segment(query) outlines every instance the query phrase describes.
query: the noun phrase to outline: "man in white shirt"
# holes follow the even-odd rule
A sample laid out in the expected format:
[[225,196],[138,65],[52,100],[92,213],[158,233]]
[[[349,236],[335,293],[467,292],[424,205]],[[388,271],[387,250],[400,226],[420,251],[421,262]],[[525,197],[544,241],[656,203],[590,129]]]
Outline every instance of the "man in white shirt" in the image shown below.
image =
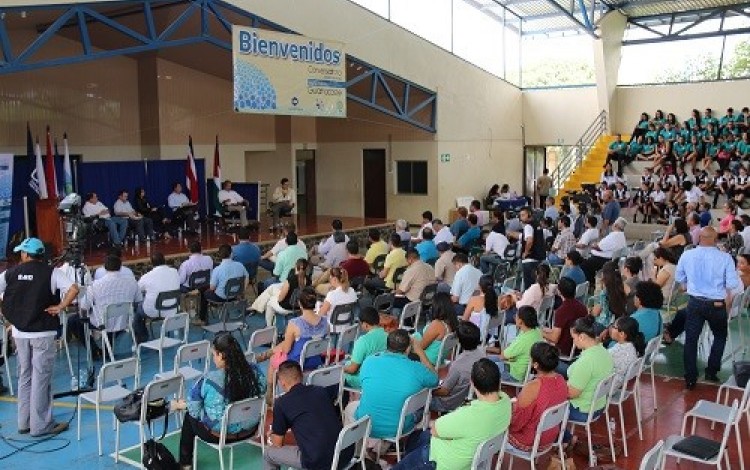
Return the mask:
[[[312,264],[317,265],[324,261],[321,257],[325,257],[335,244],[334,238],[335,234],[339,232],[343,233],[343,222],[339,219],[334,219],[331,224],[333,232],[329,237],[321,241],[318,245],[311,248],[309,255]],[[349,236],[344,234],[346,244],[349,240]]]
[[493,273],[495,268],[504,258],[505,251],[509,244],[507,237],[501,232],[501,226],[496,224],[488,235],[485,241],[485,252],[480,258],[480,268],[482,273],[490,275]]
[[434,233],[434,228],[432,224],[433,219],[433,215],[431,211],[427,210],[422,213],[422,224],[418,233],[416,237],[412,237],[411,241],[417,243],[423,240],[423,230],[426,228],[431,228]]
[[332,247],[327,252],[324,260],[320,265],[325,269],[337,267],[348,258],[348,253],[346,249],[346,243],[349,243],[346,236],[342,231],[337,231],[332,235],[334,243]]
[[592,247],[591,256],[583,262],[582,268],[586,276],[590,286],[594,286],[595,276],[605,263],[612,260],[614,256],[619,254],[623,249],[627,247],[627,243],[624,232],[627,222],[624,218],[620,217],[615,222],[612,227],[612,231]]
[[146,327],[146,317],[152,318],[165,317],[177,313],[179,304],[179,300],[175,301],[174,308],[160,312],[156,308],[157,298],[161,292],[179,291],[180,287],[180,278],[177,269],[167,265],[163,254],[159,252],[153,252],[150,258],[153,267],[152,270],[142,275],[138,282],[138,286],[143,295],[143,302],[140,307],[136,311],[133,326],[137,344],[148,340],[148,330]]
[[168,197],[168,207],[173,211],[173,215],[172,219],[180,225],[183,221],[187,224],[188,230],[197,231],[198,225],[196,218],[196,204],[190,201],[188,197],[182,191],[182,185],[176,182],[173,186],[173,191]]
[[272,215],[272,230],[278,228],[280,219],[282,215],[289,214],[293,211],[296,205],[296,198],[295,191],[290,186],[290,182],[288,178],[282,178],[279,187],[275,188],[271,198],[271,204],[269,208]]
[[229,180],[225,180],[222,185],[222,189],[218,193],[218,201],[224,206],[226,211],[239,214],[241,226],[244,227],[248,225],[247,210],[248,202],[240,195],[232,189],[232,182]]
[[546,205],[544,213],[544,217],[552,219],[553,222],[556,221],[559,216],[559,211],[555,205],[555,201],[554,197],[548,197],[546,200]]
[[134,210],[128,199],[128,192],[124,190],[121,190],[118,195],[113,207],[115,216],[126,219],[131,227],[135,228],[138,237],[142,240],[149,239],[153,241],[154,237],[153,220],[138,213]]
[[465,310],[466,305],[478,287],[482,272],[469,263],[468,256],[464,253],[457,253],[453,258],[453,262],[456,269],[454,280],[450,291],[451,299],[454,304],[455,311],[457,315],[461,315]]
[[451,232],[449,227],[444,225],[440,219],[434,219],[432,222],[432,228],[435,235],[433,242],[437,245],[442,242],[445,242],[452,245],[455,239],[455,238]]
[[702,190],[698,186],[694,184],[690,181],[685,181],[684,185],[689,188],[684,191],[685,201],[690,204],[696,204],[704,202],[704,194]]
[[599,238],[598,221],[595,216],[590,215],[585,217],[585,224],[586,230],[581,236],[576,244],[576,247],[583,257],[588,256],[590,249]]
[[185,293],[191,291],[190,278],[194,273],[202,271],[209,271],[209,277],[214,266],[213,259],[209,256],[202,253],[202,247],[200,241],[194,240],[189,245],[190,256],[180,264],[178,271],[180,290]]
[[81,209],[84,217],[92,219],[103,222],[109,231],[111,242],[117,246],[122,245],[126,235],[127,227],[127,220],[121,217],[112,217],[109,210],[104,204],[100,202],[96,193],[89,193],[86,197],[86,201]]

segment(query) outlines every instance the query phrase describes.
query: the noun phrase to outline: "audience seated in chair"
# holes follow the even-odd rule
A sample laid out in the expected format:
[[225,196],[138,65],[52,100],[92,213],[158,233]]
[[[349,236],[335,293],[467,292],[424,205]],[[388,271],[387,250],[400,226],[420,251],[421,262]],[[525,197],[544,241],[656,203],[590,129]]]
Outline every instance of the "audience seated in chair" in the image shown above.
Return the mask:
[[[179,453],[179,462],[183,469],[192,468],[195,440],[196,436],[204,441],[217,444],[222,428],[222,421],[227,405],[244,399],[262,396],[266,388],[265,377],[255,364],[248,363],[243,354],[242,348],[233,336],[225,333],[215,337],[212,343],[213,363],[216,368],[198,380],[185,398],[173,401],[170,405],[172,410],[185,410],[180,438]],[[248,439],[255,431],[260,424],[258,420],[230,426],[227,430],[227,443]]]
[[406,254],[407,267],[398,286],[395,291],[395,296],[392,307],[395,309],[402,309],[407,303],[420,300],[423,290],[429,285],[435,284],[436,281],[434,268],[422,260],[418,251],[414,249],[410,249]]
[[148,272],[142,275],[138,282],[138,286],[143,294],[143,302],[140,307],[135,310],[135,316],[133,325],[137,343],[143,342],[148,340],[149,333],[146,327],[146,317],[151,318],[156,318],[163,315],[166,316],[177,313],[179,304],[172,310],[164,312],[159,312],[156,308],[156,300],[160,293],[167,292],[179,291],[180,285],[180,277],[177,270],[171,266],[167,265],[163,253],[157,252],[152,252],[150,259],[153,268]]
[[472,401],[468,406],[461,407],[435,421],[430,430],[426,430],[411,440],[407,448],[408,453],[392,470],[418,470],[439,468],[454,469],[469,469],[478,446],[486,440],[506,432],[511,421],[511,402],[508,396],[500,390],[500,376],[496,364],[485,358],[474,363],[471,368],[471,386],[476,391],[477,399]]
[[486,357],[484,349],[479,347],[481,343],[480,330],[474,323],[463,321],[459,324],[456,332],[461,352],[451,363],[447,375],[438,388],[433,391],[433,397],[430,404],[430,410],[445,413],[453,411],[460,407],[469,396],[471,384],[471,372],[474,364],[481,359]]
[[[270,250],[266,251],[262,256],[260,261],[259,266],[271,273],[273,272],[275,265],[276,259],[280,252],[287,248],[286,237],[289,233],[296,233],[296,226],[294,223],[290,223],[283,226],[282,235]],[[307,253],[307,247],[302,239],[298,238],[297,245]]]
[[[244,287],[247,283],[248,276],[245,267],[240,263],[231,259],[232,253],[231,245],[226,244],[221,244],[217,251],[217,257],[221,260],[219,265],[214,268],[211,275],[209,288],[204,292],[203,297],[208,301],[223,303],[230,299],[225,299],[225,287],[228,280],[236,278],[244,278],[242,293],[244,293]],[[202,312],[201,318],[206,318],[207,312]]]
[[[432,388],[438,386],[438,377],[434,367],[425,354],[418,339],[410,337],[406,330],[398,329],[388,334],[387,351],[368,357],[360,369],[361,395],[359,401],[350,401],[345,410],[345,423],[349,424],[366,415],[372,418],[371,438],[395,437],[403,406],[408,397],[426,388]],[[403,429],[411,429],[416,421],[413,416],[408,416]],[[412,360],[409,356],[410,352],[418,357],[419,361]],[[399,380],[392,379],[399,376]]]
[[453,258],[455,254],[452,250],[452,245],[447,242],[442,242],[437,245],[437,249],[440,255],[435,264],[435,272],[436,280],[438,283],[438,291],[445,292],[450,292],[457,270],[453,262]]
[[571,329],[576,320],[588,315],[588,310],[579,300],[575,298],[576,290],[576,285],[574,281],[567,277],[562,277],[558,283],[558,291],[563,299],[560,305],[555,312],[554,322],[551,328],[544,328],[542,334],[544,340],[557,347],[560,356],[569,356],[573,350],[573,339],[571,333]]
[[536,310],[530,306],[521,306],[515,314],[515,325],[518,331],[516,338],[504,349],[491,347],[487,348],[487,355],[498,364],[503,381],[520,383],[524,382],[530,361],[530,351],[532,346],[539,341],[543,341],[542,332],[539,326]]
[[257,275],[257,270],[261,257],[261,252],[259,247],[250,240],[253,230],[249,227],[241,227],[238,233],[238,243],[232,247],[232,259],[242,264],[245,268],[249,279],[254,280]]
[[405,251],[402,247],[402,241],[400,236],[396,233],[391,235],[390,242],[391,249],[386,257],[383,269],[377,274],[377,278],[371,278],[365,281],[364,286],[371,293],[395,288],[394,287],[393,276],[396,270],[407,265],[406,260]]
[[[430,362],[430,363],[439,368],[442,362],[447,357],[439,357],[442,343],[446,336],[456,332],[459,323],[448,294],[444,293],[436,293],[433,299],[432,312],[432,320],[425,325],[421,332],[414,333],[413,337],[419,341],[419,346]],[[443,351],[446,355],[450,353],[449,351]]]
[[[359,253],[359,244],[353,239],[346,243],[347,258],[340,263],[340,267],[346,271],[350,280],[358,279],[363,280],[371,273],[369,264],[365,260]],[[327,269],[313,282],[313,286],[318,294],[323,296],[327,295],[332,288],[330,281],[331,273],[332,269]]]
[[367,358],[386,350],[387,344],[387,333],[380,324],[380,314],[372,307],[365,307],[361,310],[359,318],[361,335],[354,343],[351,356],[344,368],[345,378],[345,384],[349,387],[356,389],[361,387],[361,379],[359,373],[364,362]]
[[294,268],[288,275],[284,282],[272,284],[261,293],[254,301],[251,308],[254,312],[264,313],[267,327],[275,324],[276,314],[287,315],[291,313],[296,307],[293,303],[294,292],[311,285],[310,277],[308,272],[309,268],[309,262],[305,259],[301,258],[297,260]]
[[455,306],[455,311],[456,315],[462,315],[471,297],[477,288],[482,275],[481,271],[469,263],[468,256],[464,253],[456,253],[453,258],[453,264],[456,271],[450,291],[451,299]]

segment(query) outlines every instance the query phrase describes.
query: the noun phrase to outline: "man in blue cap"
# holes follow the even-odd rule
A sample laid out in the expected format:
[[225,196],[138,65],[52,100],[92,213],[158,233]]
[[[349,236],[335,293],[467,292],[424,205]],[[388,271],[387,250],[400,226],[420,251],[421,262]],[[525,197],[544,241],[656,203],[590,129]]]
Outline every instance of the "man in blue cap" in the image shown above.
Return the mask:
[[[68,428],[68,422],[54,423],[52,413],[52,391],[51,384],[56,353],[55,336],[60,322],[57,315],[74,301],[79,291],[78,287],[63,271],[53,268],[43,261],[45,247],[41,240],[29,237],[13,250],[20,253],[21,263],[0,274],[0,293],[3,297],[1,311],[12,327],[12,333],[17,349],[19,385],[18,396],[18,434],[30,433],[33,437],[60,433]],[[64,292],[64,298],[60,302],[60,294]]]

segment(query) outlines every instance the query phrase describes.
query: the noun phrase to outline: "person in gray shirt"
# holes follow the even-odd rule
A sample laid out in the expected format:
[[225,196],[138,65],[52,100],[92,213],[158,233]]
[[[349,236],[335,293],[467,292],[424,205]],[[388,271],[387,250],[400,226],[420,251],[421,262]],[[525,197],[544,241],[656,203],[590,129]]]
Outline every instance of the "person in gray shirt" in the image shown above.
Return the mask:
[[481,345],[480,328],[471,322],[461,321],[456,333],[462,351],[451,364],[447,376],[433,393],[433,397],[430,404],[430,409],[437,412],[446,413],[454,410],[463,404],[468,397],[471,385],[471,370],[475,362],[487,356],[484,349]]

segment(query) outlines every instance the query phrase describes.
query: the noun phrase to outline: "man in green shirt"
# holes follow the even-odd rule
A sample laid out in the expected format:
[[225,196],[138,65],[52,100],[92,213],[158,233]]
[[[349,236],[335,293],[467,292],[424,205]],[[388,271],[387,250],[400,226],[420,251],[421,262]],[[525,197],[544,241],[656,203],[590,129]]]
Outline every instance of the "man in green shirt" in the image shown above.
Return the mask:
[[509,427],[512,409],[510,400],[506,394],[500,391],[500,371],[490,359],[483,358],[474,363],[471,373],[471,384],[477,395],[477,399],[453,412],[447,414],[436,420],[429,431],[425,431],[419,435],[416,443],[407,447],[410,451],[392,470],[418,470],[422,469],[449,470],[470,470],[475,452],[484,441],[506,432]]
[[285,281],[288,276],[290,271],[293,270],[298,259],[307,259],[308,254],[304,248],[298,245],[298,236],[293,232],[289,232],[286,237],[287,248],[283,250],[279,253],[274,267],[273,274],[280,282]]
[[613,160],[617,161],[618,166],[617,169],[617,174],[622,176],[622,169],[623,159],[625,158],[627,149],[627,144],[624,142],[622,140],[621,134],[616,134],[616,139],[609,145],[607,154],[607,158],[606,163],[610,163],[612,159]]
[[386,350],[387,344],[387,334],[383,328],[379,326],[379,315],[376,309],[372,307],[364,307],[360,314],[360,329],[364,334],[355,341],[350,359],[344,368],[345,378],[346,385],[353,388],[361,388],[359,373],[361,366],[366,358],[375,354]]
[[531,306],[520,306],[514,317],[515,323],[518,333],[516,337],[510,345],[501,352],[496,348],[491,347],[486,350],[488,355],[493,354],[500,353],[499,356],[490,356],[498,363],[501,373],[503,381],[510,382],[523,382],[526,377],[526,372],[530,363],[530,352],[531,348],[535,343],[543,341],[542,333],[539,327],[538,318],[535,309]]

